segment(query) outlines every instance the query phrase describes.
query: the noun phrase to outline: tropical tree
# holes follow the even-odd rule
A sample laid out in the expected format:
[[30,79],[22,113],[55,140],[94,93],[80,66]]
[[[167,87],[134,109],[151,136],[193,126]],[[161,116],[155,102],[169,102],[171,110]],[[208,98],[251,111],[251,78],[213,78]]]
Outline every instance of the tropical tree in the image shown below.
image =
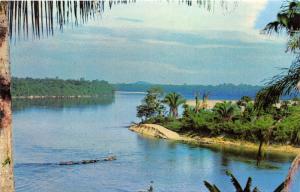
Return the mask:
[[203,92],[202,101],[202,107],[203,109],[207,109],[208,107],[209,92],[205,92],[204,94]]
[[237,101],[237,105],[245,107],[248,103],[252,101],[252,98],[248,96],[242,96],[240,100]]
[[198,113],[200,110],[200,104],[199,97],[199,93],[196,93],[195,100],[195,108],[194,109],[195,113]]
[[264,142],[265,143],[268,143],[270,136],[274,127],[275,122],[271,116],[270,115],[264,116],[263,116],[256,120],[253,125],[254,132],[259,141],[259,147],[257,155],[257,165],[259,165],[259,164],[262,159],[262,155],[263,151],[262,151]]
[[137,117],[141,118],[142,120],[143,121],[144,121],[152,117],[158,116],[159,115],[163,115],[165,108],[163,104],[161,103],[161,99],[162,93],[161,89],[155,88],[150,88],[147,92],[147,93],[143,100],[141,105],[137,106]]
[[0,122],[0,191],[5,191],[10,192],[14,190],[13,166],[12,149],[12,124],[11,97],[10,88],[11,82],[9,60],[9,34],[8,25],[9,27],[7,11],[8,7],[8,2],[1,1],[0,4],[0,111],[1,115]]
[[234,115],[236,108],[236,107],[231,101],[229,102],[225,101],[221,103],[217,103],[213,109],[213,110],[217,115],[217,117],[224,121],[228,121],[233,119],[232,118]]
[[254,120],[256,117],[256,112],[254,106],[255,105],[251,102],[248,102],[244,108],[244,110],[242,112],[242,119],[250,122]]
[[179,94],[174,92],[167,94],[164,99],[163,102],[164,103],[168,105],[169,107],[169,115],[176,118],[178,117],[178,107],[183,104],[185,103],[185,101],[183,97]]
[[299,23],[300,17],[300,2],[297,0],[293,0],[289,1],[285,1],[285,3],[281,6],[281,10],[280,11],[277,15],[277,19],[274,21],[267,24],[263,31],[265,33],[270,34],[274,32],[276,33],[285,32],[288,34],[289,39],[287,45],[287,51],[295,52],[299,51],[300,45],[300,21]]

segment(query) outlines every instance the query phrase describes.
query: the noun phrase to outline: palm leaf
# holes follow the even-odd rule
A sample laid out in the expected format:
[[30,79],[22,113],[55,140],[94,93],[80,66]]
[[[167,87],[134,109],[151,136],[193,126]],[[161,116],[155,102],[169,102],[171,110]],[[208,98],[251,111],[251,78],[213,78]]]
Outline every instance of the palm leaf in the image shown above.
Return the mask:
[[267,86],[257,93],[255,101],[255,108],[259,110],[264,109],[266,109],[272,105],[278,102],[281,96],[286,95],[290,95],[296,93],[298,90],[297,86],[299,85],[300,77],[300,58],[298,57],[287,71],[287,73],[282,73],[278,75],[273,77],[267,84]]
[[[105,5],[106,4],[104,0],[92,1],[86,1],[72,0],[66,1],[62,0],[46,1],[25,1],[19,0],[17,1],[8,1],[8,6],[7,11],[9,23],[9,29],[10,37],[23,35],[26,39],[30,34],[34,37],[39,37],[43,35],[54,35],[54,21],[58,25],[60,30],[62,31],[65,25],[69,24],[71,20],[75,26],[81,23],[85,23],[94,17],[96,13],[103,14]],[[110,0],[108,1],[110,9],[112,6],[112,4],[125,4],[135,2],[135,0],[132,1],[126,0],[119,1],[115,0]]]
[[[137,0],[99,0],[89,1],[73,0],[33,1],[15,0],[17,1],[8,1],[8,6],[3,6],[7,1],[0,1],[0,9],[5,8],[9,19],[9,31],[10,37],[23,35],[25,39],[31,34],[34,38],[46,35],[54,35],[55,22],[61,31],[64,29],[64,26],[70,23],[75,26],[82,24],[95,17],[96,13],[102,14],[107,6],[110,10],[113,5],[135,3]],[[215,5],[215,0],[201,0],[193,1],[191,0],[181,1],[188,6],[196,5],[209,11],[211,11]],[[221,10],[227,10],[232,4],[234,9],[237,5],[236,0],[229,4],[229,3],[223,0],[219,2]]]
[[298,31],[296,32],[292,35],[288,41],[287,46],[287,50],[285,51],[288,51],[295,52],[295,51],[300,49],[300,32]]
[[249,177],[246,184],[245,188],[244,188],[243,192],[251,192],[252,179],[253,178]]
[[226,171],[226,174],[231,177],[231,181],[234,186],[236,190],[236,192],[243,192],[243,190],[240,184],[233,174],[229,171]]
[[204,183],[207,189],[211,192],[221,192],[217,187],[216,185],[213,185],[206,181],[204,181]]
[[284,188],[285,183],[284,182],[280,184],[274,191],[275,192],[282,192]]
[[262,31],[263,33],[268,34],[272,34],[272,32],[274,32],[279,33],[282,28],[283,28],[281,24],[277,21],[273,21],[273,22],[268,23]]
[[256,187],[255,187],[252,192],[260,192],[260,190]]

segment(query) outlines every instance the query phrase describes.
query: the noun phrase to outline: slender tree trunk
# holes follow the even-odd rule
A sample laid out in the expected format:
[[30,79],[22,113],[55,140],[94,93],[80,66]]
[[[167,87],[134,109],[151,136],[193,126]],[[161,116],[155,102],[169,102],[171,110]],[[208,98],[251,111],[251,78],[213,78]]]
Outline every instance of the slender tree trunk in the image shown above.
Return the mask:
[[11,83],[10,71],[9,52],[9,45],[8,22],[7,7],[8,1],[1,1],[0,4],[0,192],[14,192],[13,164],[12,151],[12,122],[11,99],[10,87]]
[[176,118],[178,117],[178,113],[177,108],[173,108],[172,111],[172,115],[175,119]]
[[258,167],[262,159],[262,149],[264,140],[262,139],[261,138],[258,151],[257,156],[257,162],[256,163]]

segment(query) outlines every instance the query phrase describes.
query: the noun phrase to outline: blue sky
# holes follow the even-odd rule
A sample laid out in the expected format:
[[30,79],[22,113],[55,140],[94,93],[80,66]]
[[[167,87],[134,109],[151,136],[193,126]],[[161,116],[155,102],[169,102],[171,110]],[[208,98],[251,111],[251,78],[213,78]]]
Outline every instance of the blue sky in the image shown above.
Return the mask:
[[210,12],[196,6],[188,7],[184,5],[179,5],[176,1],[169,3],[162,1],[149,2],[139,1],[137,3],[124,6],[114,6],[112,10],[106,10],[102,15],[98,15],[96,19],[84,25],[75,28],[69,27],[62,33],[57,31],[55,36],[36,40],[20,41],[11,45],[12,75],[20,77],[50,77],[71,78],[102,79],[113,83],[120,82],[127,82],[146,81],[154,83],[181,84],[214,84],[229,83],[262,84],[264,80],[280,72],[277,68],[290,67],[293,56],[284,52],[286,37],[275,35],[270,37],[260,34],[260,30],[270,21],[274,19],[281,4],[280,1],[257,0],[257,1],[244,0],[235,2],[229,1],[228,9],[220,8],[218,1],[214,10]]

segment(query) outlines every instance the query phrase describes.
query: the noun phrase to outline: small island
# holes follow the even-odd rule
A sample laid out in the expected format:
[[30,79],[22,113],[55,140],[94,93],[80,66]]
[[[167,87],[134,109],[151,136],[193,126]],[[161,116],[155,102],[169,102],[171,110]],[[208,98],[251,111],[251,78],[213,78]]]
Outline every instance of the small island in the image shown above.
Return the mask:
[[[300,142],[299,116],[300,112],[300,103],[297,98],[290,100],[283,100],[263,110],[258,110],[255,102],[249,96],[244,96],[239,100],[208,100],[209,95],[205,92],[201,98],[197,93],[194,100],[186,100],[178,93],[172,92],[165,95],[160,88],[155,87],[148,90],[146,95],[142,101],[141,105],[137,106],[137,115],[141,120],[139,123],[131,126],[130,130],[137,132],[144,135],[160,138],[180,141],[201,146],[211,146],[234,147],[245,150],[256,151],[261,155],[263,149],[268,152],[281,153],[287,153],[293,155],[299,154],[300,150],[299,146]],[[181,116],[179,113],[179,108],[183,109]]]

